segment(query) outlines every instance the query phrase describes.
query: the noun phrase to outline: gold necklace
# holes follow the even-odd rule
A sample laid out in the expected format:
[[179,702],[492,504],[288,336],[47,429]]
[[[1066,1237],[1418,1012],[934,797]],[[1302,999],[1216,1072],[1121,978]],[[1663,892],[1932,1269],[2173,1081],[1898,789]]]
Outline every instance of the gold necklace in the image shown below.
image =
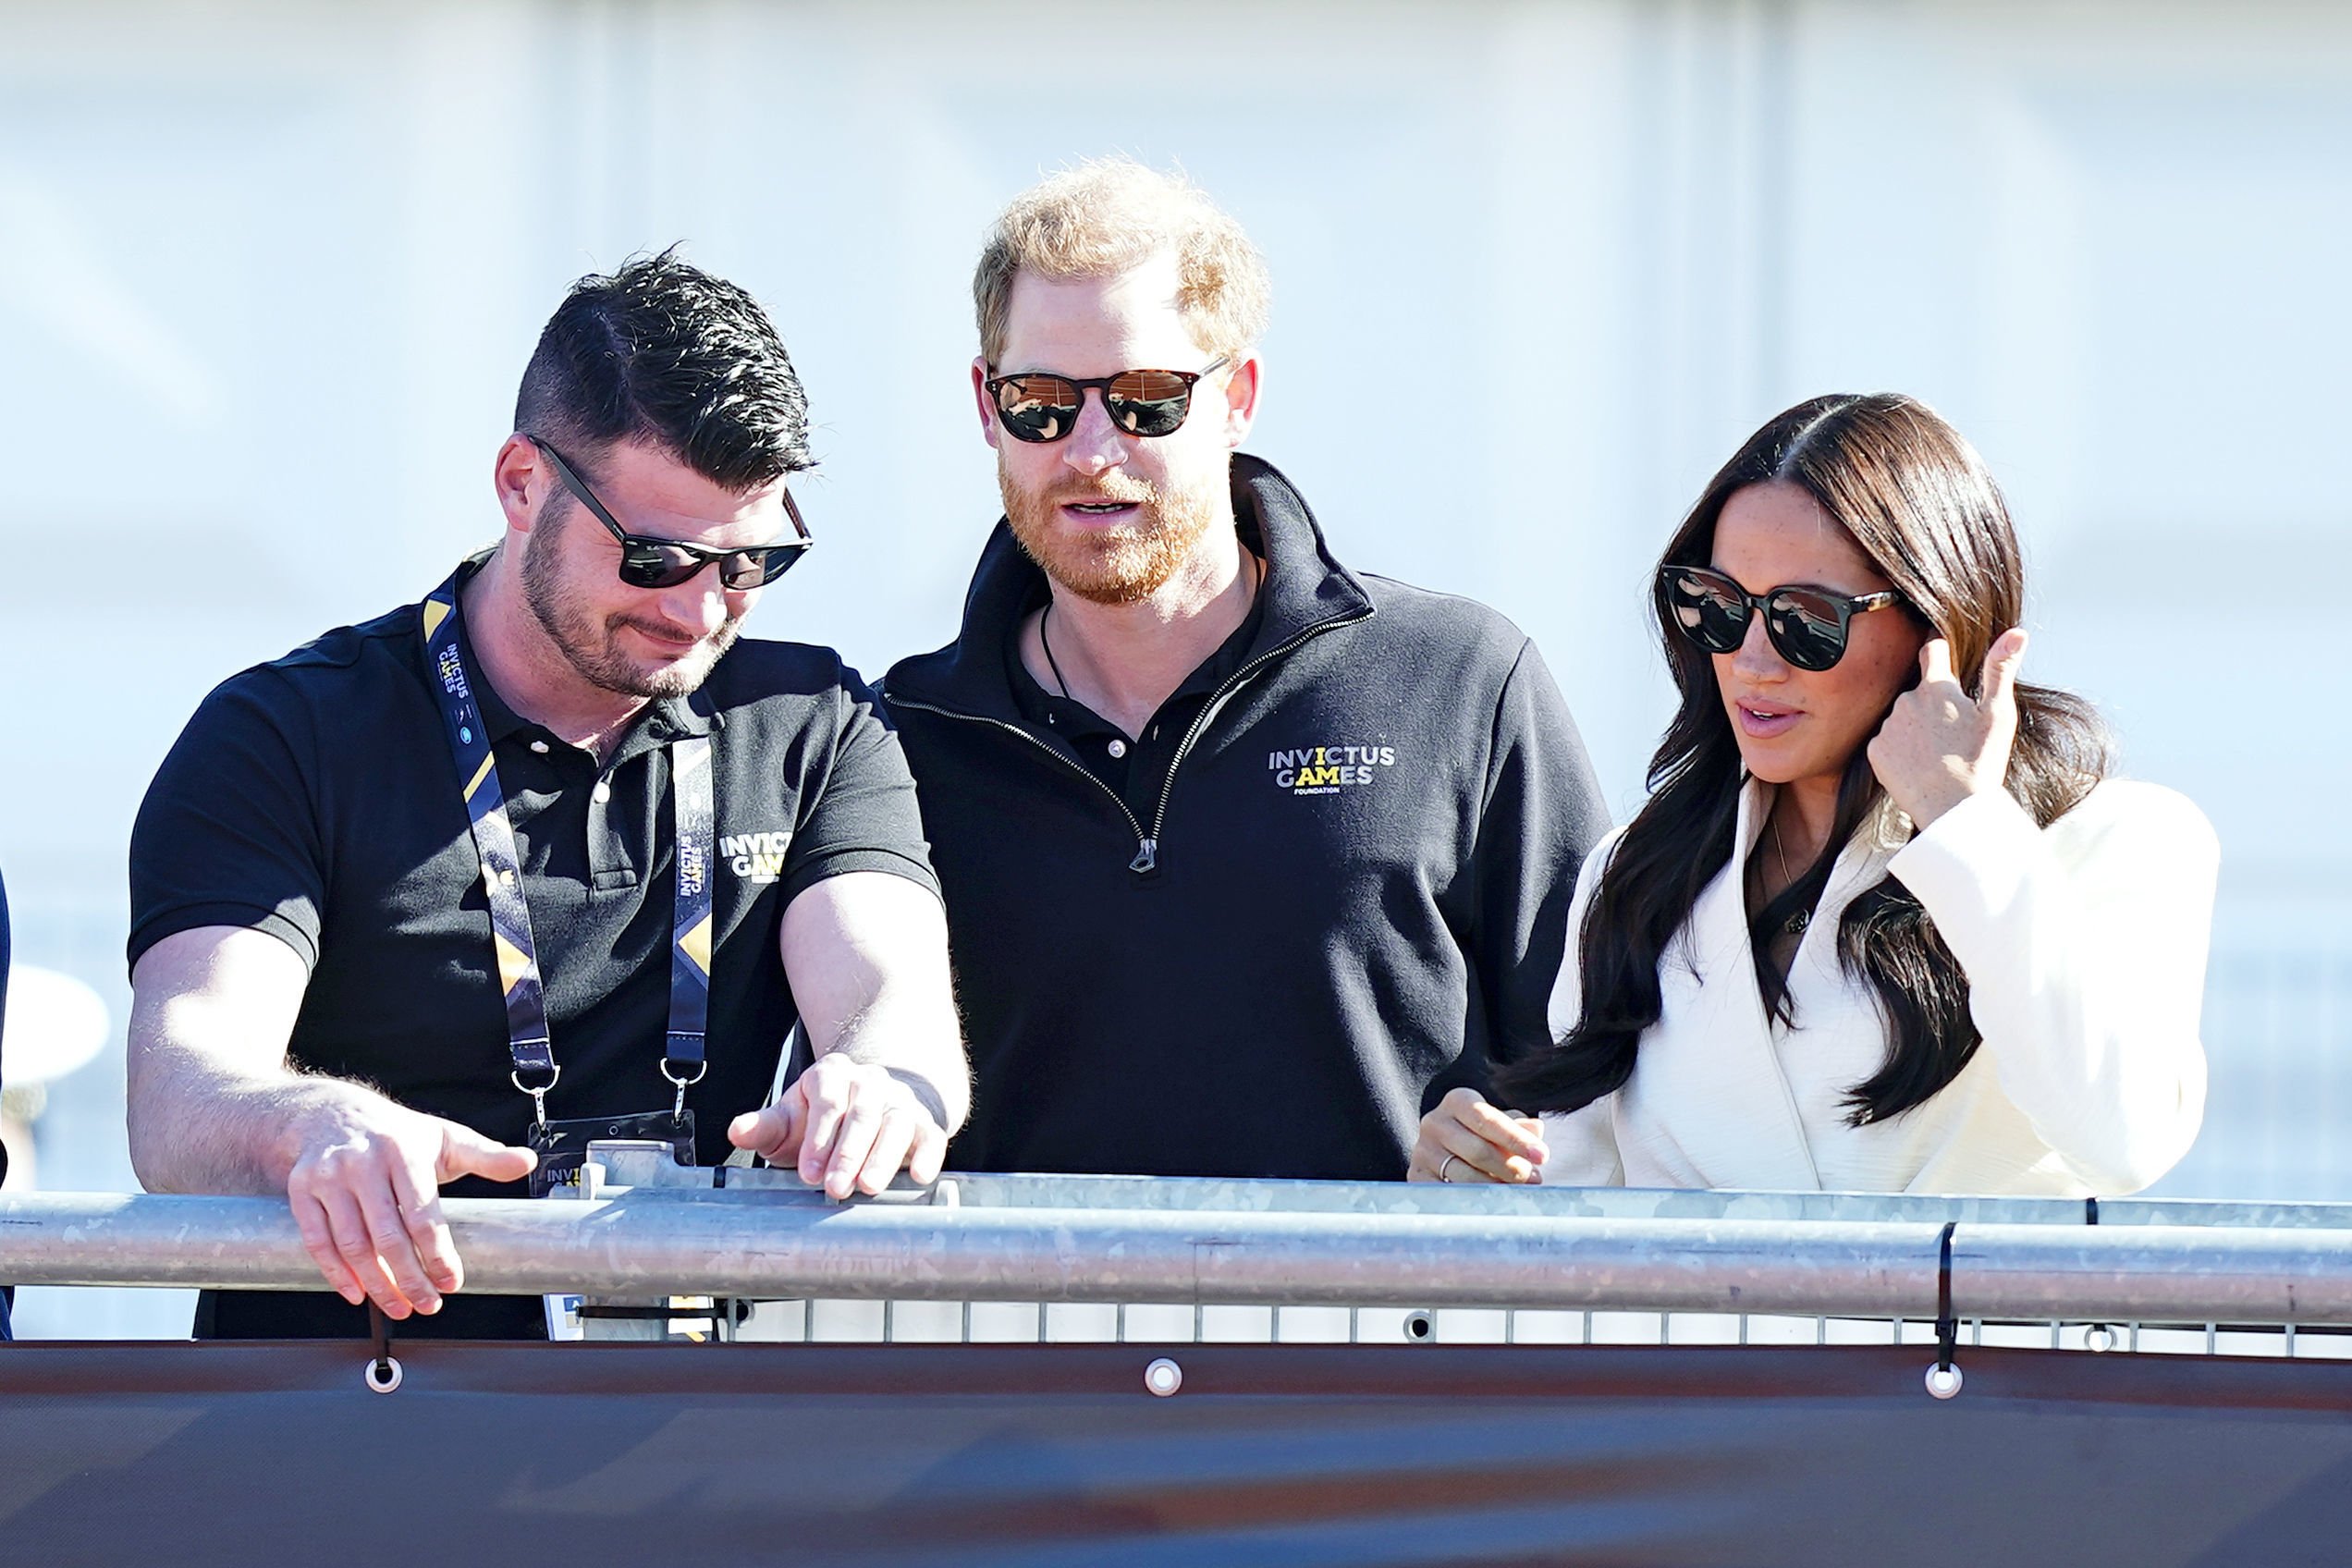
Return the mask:
[[[1795,879],[1791,876],[1779,827],[1776,809],[1767,822],[1772,837],[1776,860],[1783,879],[1784,889],[1793,885]],[[1810,909],[1799,909],[1783,923],[1783,930],[1788,934],[1801,936],[1809,924]]]

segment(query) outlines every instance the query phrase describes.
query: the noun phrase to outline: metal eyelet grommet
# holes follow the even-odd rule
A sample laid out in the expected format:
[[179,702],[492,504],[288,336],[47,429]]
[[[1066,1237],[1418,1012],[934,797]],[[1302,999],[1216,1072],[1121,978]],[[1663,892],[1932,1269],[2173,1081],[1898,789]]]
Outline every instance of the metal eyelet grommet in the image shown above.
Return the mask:
[[1434,1338],[1434,1318],[1427,1310],[1415,1310],[1405,1317],[1403,1327],[1406,1340],[1418,1343],[1431,1342]]
[[1162,1357],[1151,1361],[1145,1370],[1144,1380],[1146,1390],[1154,1396],[1163,1398],[1172,1396],[1181,1390],[1183,1378],[1181,1366],[1172,1359]]
[[2119,1342],[2119,1338],[2115,1329],[2111,1325],[2098,1324],[2089,1328],[2085,1334],[2085,1348],[2093,1353],[2104,1353],[2113,1351]]
[[1962,1370],[1957,1365],[1947,1366],[1936,1364],[1930,1366],[1926,1375],[1925,1385],[1928,1392],[1939,1401],[1952,1399],[1961,1391],[1964,1381]]
[[379,1361],[371,1361],[366,1364],[363,1377],[371,1391],[380,1394],[388,1394],[397,1390],[402,1384],[404,1375],[400,1362],[397,1358],[387,1356]]

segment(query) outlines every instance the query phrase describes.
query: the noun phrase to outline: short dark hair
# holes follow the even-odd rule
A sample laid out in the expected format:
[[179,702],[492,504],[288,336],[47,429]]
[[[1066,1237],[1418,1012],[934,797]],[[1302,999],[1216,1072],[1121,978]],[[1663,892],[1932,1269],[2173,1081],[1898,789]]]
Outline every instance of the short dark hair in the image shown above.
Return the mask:
[[515,429],[545,439],[593,471],[601,454],[617,442],[657,445],[710,482],[741,492],[815,466],[807,444],[807,398],[780,337],[762,307],[746,290],[680,259],[674,247],[656,255],[632,259],[610,276],[592,275],[577,281],[544,328],[521,382],[515,412]]

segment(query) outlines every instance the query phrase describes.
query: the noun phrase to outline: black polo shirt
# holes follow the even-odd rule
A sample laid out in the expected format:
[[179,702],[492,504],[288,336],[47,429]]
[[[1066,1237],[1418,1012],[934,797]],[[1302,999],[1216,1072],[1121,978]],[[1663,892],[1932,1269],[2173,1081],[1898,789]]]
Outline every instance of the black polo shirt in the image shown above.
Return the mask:
[[[169,934],[212,925],[267,930],[302,956],[312,974],[288,1047],[297,1068],[374,1084],[396,1100],[520,1145],[532,1105],[516,1088],[479,864],[413,605],[235,676],[208,695],[163,765],[143,802],[130,843],[131,962]],[[666,1109],[673,1092],[659,1072],[668,1014],[675,872],[669,741],[688,734],[711,734],[717,845],[706,1076],[689,1091],[702,1162],[725,1158],[727,1121],[763,1102],[797,1013],[778,955],[781,913],[797,892],[826,877],[859,869],[892,872],[937,891],[900,742],[864,684],[830,649],[745,639],[728,653],[692,698],[653,703],[602,763],[508,709],[466,651],[515,831],[560,1079],[546,1098],[551,1118]],[[228,1335],[230,1307],[270,1321],[253,1332],[302,1332],[255,1295],[222,1304],[213,1327]],[[472,1178],[447,1189],[458,1195],[521,1194]]]

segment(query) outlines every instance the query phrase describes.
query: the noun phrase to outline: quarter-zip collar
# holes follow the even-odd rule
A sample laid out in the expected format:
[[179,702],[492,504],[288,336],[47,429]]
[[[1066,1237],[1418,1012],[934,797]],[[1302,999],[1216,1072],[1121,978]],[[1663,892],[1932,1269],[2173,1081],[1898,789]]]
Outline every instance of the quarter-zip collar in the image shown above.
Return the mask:
[[[1306,501],[1274,466],[1251,455],[1235,454],[1231,478],[1236,522],[1244,542],[1263,556],[1268,570],[1259,592],[1264,613],[1242,665],[1245,668],[1325,625],[1364,619],[1373,613],[1373,603],[1358,579],[1332,557]],[[958,640],[943,649],[902,661],[888,675],[884,696],[1027,728],[1005,669],[1003,651],[1020,621],[1046,595],[1046,577],[1015,539],[1001,517],[986,545],[968,594]]]

